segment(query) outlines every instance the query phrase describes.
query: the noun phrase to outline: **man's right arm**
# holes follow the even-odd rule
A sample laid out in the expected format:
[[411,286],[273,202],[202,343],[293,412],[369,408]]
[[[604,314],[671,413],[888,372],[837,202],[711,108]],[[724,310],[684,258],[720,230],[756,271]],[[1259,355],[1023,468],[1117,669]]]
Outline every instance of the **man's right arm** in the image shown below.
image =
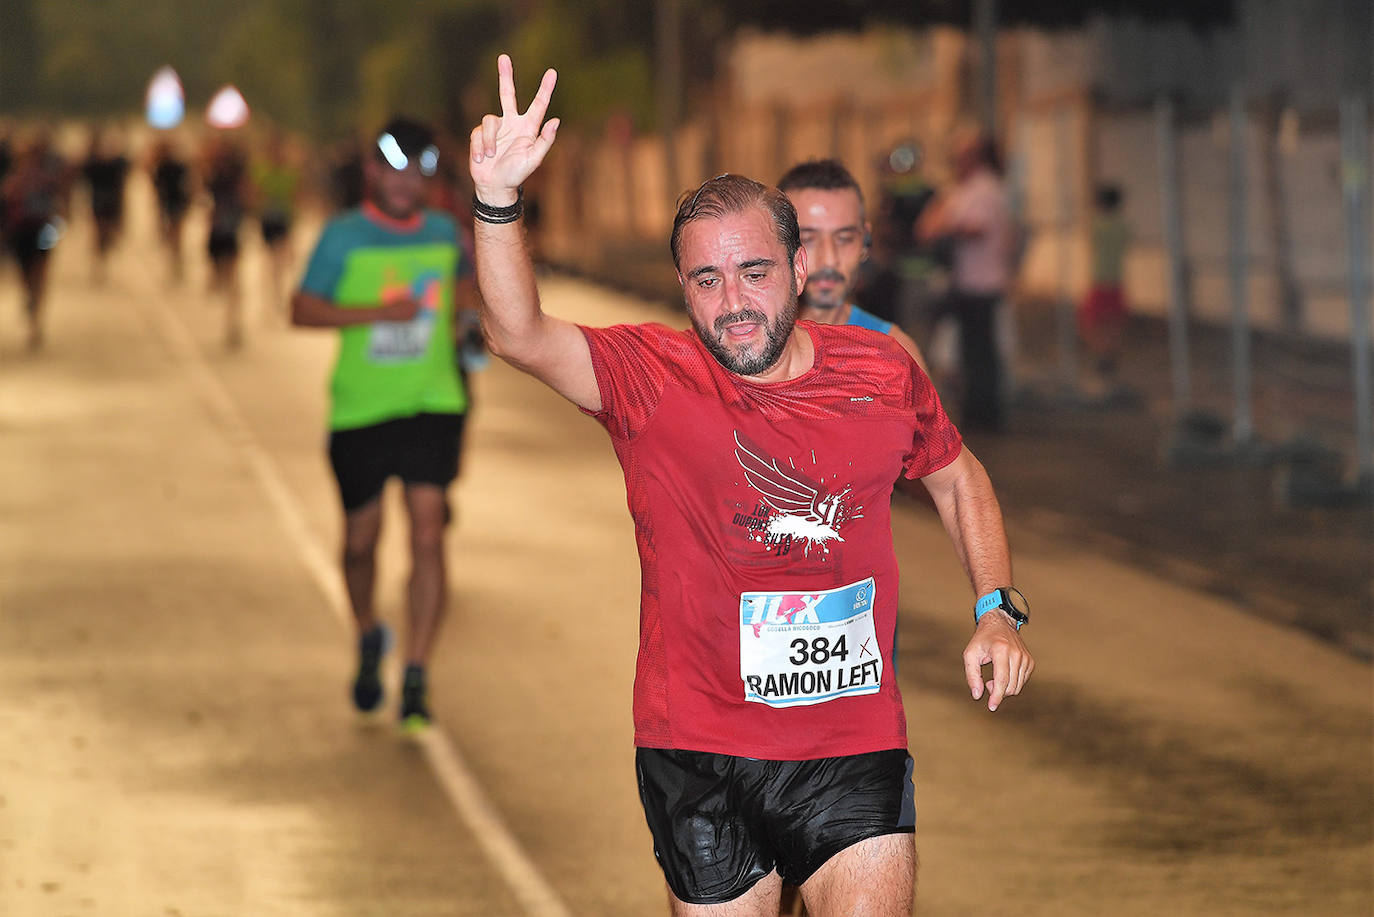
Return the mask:
[[[543,313],[523,227],[519,222],[495,223],[483,221],[479,214],[474,224],[475,257],[481,298],[481,321],[490,350],[511,364],[536,377],[579,406],[590,411],[601,411],[602,403],[588,343],[577,325]],[[511,60],[504,54],[498,59],[498,76],[502,115],[487,115],[471,135],[470,166],[478,202],[493,208],[509,207],[518,201],[520,185],[535,171],[552,145],[559,119],[543,123],[557,76],[552,69],[546,72],[534,99],[524,114],[518,113]]]
[[291,320],[295,326],[333,328],[384,321],[402,322],[411,320],[418,313],[419,304],[409,296],[384,296],[382,302],[366,307],[356,303],[346,307],[339,305],[331,295],[337,287],[344,272],[349,245],[346,233],[335,223],[330,223],[325,228],[311,255],[299,288],[291,299]]
[[350,308],[340,307],[327,298],[300,289],[291,300],[291,318],[294,325],[301,327],[338,327],[384,321],[405,322],[415,317],[420,305],[409,297],[398,299],[376,307]]

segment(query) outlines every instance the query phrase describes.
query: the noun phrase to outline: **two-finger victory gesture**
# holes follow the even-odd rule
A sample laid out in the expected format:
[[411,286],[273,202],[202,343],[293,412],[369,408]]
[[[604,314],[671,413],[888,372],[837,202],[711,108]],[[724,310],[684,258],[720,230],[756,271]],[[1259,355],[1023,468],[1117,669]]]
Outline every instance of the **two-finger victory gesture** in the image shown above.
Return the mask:
[[545,72],[536,95],[524,113],[518,111],[512,64],[509,55],[501,54],[498,59],[499,96],[501,105],[501,115],[487,114],[472,132],[470,140],[470,168],[479,205],[484,204],[491,208],[506,208],[515,205],[519,198],[519,188],[541,163],[554,141],[559,123],[557,117],[544,122],[557,78],[556,72],[550,69]]

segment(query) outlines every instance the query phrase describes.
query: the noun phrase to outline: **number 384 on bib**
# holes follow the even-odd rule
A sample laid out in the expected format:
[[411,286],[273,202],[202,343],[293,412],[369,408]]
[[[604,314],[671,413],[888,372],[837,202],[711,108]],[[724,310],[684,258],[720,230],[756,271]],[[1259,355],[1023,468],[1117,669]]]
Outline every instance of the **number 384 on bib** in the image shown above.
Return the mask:
[[878,693],[884,668],[876,637],[874,618],[874,580],[870,578],[850,585],[827,591],[788,591],[743,593],[740,605],[740,670],[745,700],[775,707],[785,707],[823,703],[846,696]]

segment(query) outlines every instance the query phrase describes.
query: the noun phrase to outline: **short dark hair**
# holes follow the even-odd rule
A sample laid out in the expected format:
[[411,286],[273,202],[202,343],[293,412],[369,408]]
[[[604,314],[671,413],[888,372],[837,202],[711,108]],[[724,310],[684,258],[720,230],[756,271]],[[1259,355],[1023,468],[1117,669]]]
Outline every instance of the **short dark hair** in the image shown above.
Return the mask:
[[717,219],[744,211],[753,205],[762,208],[773,220],[778,238],[787,253],[789,266],[794,260],[797,252],[801,247],[800,233],[795,209],[786,195],[777,189],[740,175],[724,173],[706,181],[693,191],[685,192],[680,199],[674,220],[670,241],[670,247],[675,267],[680,267],[679,251],[682,233],[687,224],[699,219]]
[[796,165],[786,172],[778,182],[778,189],[786,193],[795,190],[853,190],[858,197],[861,211],[864,207],[864,197],[859,184],[845,166],[835,158],[809,160]]
[[1114,212],[1120,207],[1123,196],[1120,186],[1115,184],[1102,184],[1097,187],[1095,194],[1097,206],[1101,209],[1108,212]]
[[[391,135],[402,152],[408,157],[418,156],[425,148],[435,144],[435,133],[427,123],[405,116],[397,116],[390,119],[377,133],[377,137],[387,134]],[[374,146],[374,153],[380,156]]]

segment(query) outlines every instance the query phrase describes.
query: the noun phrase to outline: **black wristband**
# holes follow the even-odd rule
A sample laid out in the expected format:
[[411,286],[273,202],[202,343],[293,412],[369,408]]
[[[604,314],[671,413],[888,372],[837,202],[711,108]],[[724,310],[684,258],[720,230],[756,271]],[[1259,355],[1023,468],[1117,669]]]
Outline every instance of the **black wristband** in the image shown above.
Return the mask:
[[474,192],[472,203],[474,218],[482,222],[493,224],[503,224],[515,222],[520,219],[523,213],[523,188],[517,190],[517,199],[515,203],[509,206],[499,207],[489,205],[481,201]]

